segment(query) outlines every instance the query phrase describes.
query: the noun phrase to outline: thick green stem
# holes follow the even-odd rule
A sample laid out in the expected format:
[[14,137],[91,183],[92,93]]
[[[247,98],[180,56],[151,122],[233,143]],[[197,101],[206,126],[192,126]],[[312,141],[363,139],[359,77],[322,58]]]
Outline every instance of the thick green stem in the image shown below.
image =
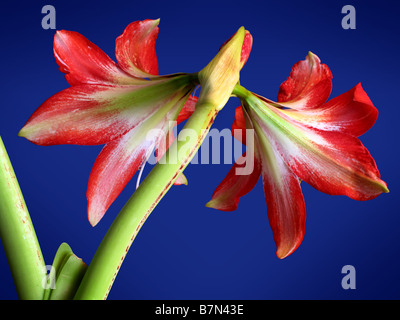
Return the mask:
[[177,157],[172,160],[171,152],[166,152],[163,159],[156,165],[125,205],[110,227],[94,256],[76,294],[74,299],[106,299],[120,267],[132,243],[140,229],[152,211],[169,189],[194,156],[208,132],[211,125],[217,113],[215,105],[198,102],[195,111],[186,124],[169,150],[176,150]]
[[25,300],[42,299],[44,292],[43,282],[46,278],[47,273],[42,255],[34,229],[24,200],[16,177],[2,140],[0,137],[0,236],[19,298]]

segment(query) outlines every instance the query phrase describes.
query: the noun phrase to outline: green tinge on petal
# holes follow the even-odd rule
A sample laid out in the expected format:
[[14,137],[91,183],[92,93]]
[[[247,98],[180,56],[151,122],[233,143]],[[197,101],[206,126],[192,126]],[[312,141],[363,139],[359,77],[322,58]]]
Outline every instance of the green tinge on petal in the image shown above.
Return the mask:
[[185,94],[196,86],[197,76],[188,74],[177,74],[158,78],[150,81],[145,80],[139,85],[120,86],[88,85],[74,86],[66,89],[49,98],[39,107],[18,134],[39,145],[73,144],[86,145],[92,145],[103,144],[116,139],[151,116],[161,108],[178,92]]
[[199,80],[202,87],[199,98],[199,102],[209,103],[215,106],[217,110],[221,110],[230,97],[235,85],[238,83],[240,70],[242,66],[241,59],[241,52],[245,36],[245,30],[242,26],[231,39],[225,44],[214,58],[204,69],[199,72]]
[[288,165],[298,177],[324,193],[335,195],[346,195],[355,200],[369,200],[384,192],[388,192],[386,183],[380,179],[380,174],[373,159],[368,151],[356,137],[338,132],[315,131],[297,124],[283,113],[273,107],[267,105],[255,96],[248,96],[247,101],[254,121],[258,121],[268,138],[278,144],[281,154]]
[[178,177],[174,184],[177,185],[188,185],[188,181],[186,177],[182,172]]

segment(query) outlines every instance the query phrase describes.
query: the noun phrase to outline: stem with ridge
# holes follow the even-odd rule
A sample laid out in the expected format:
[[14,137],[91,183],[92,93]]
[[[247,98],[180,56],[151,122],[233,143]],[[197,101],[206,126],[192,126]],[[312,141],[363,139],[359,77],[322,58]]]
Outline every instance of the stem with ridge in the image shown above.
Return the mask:
[[32,222],[15,174],[3,142],[0,137],[0,236],[12,275],[19,299],[26,300],[38,300],[43,298],[44,292],[44,283],[47,273],[43,257]]

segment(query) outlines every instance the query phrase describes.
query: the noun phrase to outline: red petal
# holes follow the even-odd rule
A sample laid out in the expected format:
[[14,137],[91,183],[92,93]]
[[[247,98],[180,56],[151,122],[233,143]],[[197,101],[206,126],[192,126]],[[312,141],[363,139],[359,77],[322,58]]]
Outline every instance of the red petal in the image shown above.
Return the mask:
[[332,75],[330,69],[325,64],[321,64],[319,58],[310,52],[304,61],[300,61],[293,66],[290,76],[280,87],[278,95],[278,101],[284,106],[299,110],[317,108],[321,106],[329,97],[332,87]]
[[92,226],[96,225],[104,215],[107,210],[136,172],[145,159],[148,151],[152,149],[154,145],[152,141],[134,142],[137,131],[134,129],[120,139],[108,143],[103,149],[96,160],[89,178],[87,194],[88,204],[88,219]]
[[131,105],[128,100],[130,95],[134,94],[137,87],[132,86],[118,87],[95,85],[81,85],[68,88],[54,95],[45,101],[32,115],[19,134],[32,142],[41,145],[74,144],[87,145],[94,145],[106,143],[117,138],[152,114],[157,108],[135,108],[135,118],[129,112]]
[[73,85],[84,84],[106,84],[113,83],[125,84],[132,83],[134,80],[116,65],[114,61],[98,47],[83,36],[76,32],[62,30],[56,32],[54,39],[54,44],[53,48],[57,63],[61,71],[66,74],[65,77],[69,84]]
[[[183,97],[177,94],[169,111],[170,120],[165,116],[156,124],[150,119],[135,127],[119,139],[110,142],[105,146],[94,164],[89,180],[89,184],[87,193],[88,203],[88,217],[90,222],[93,226],[97,224],[110,206],[146,159],[153,150],[155,146],[160,147],[160,140],[164,138],[166,134],[171,131],[174,117],[176,118],[187,96]],[[184,179],[181,177],[176,184],[184,183]],[[157,130],[153,132],[149,131]]]
[[[240,198],[252,190],[259,180],[261,172],[261,164],[256,155],[254,158],[253,169],[247,174],[243,174],[239,175],[240,170],[245,170],[246,165],[246,153],[244,153],[240,159],[233,165],[227,175],[214,192],[210,201],[205,206],[224,211],[232,211],[237,209]],[[251,163],[249,168],[251,169]]]
[[268,141],[263,141],[264,148],[270,149],[262,155],[262,171],[264,190],[267,207],[268,218],[273,234],[277,249],[276,253],[279,258],[283,259],[295,251],[299,246],[303,240],[305,231],[306,211],[304,200],[301,189],[299,180],[288,167],[276,150],[273,151]]
[[[261,162],[257,147],[257,141],[253,140],[247,147],[247,151],[236,161],[224,179],[213,193],[212,198],[205,206],[225,211],[231,211],[236,210],[241,197],[245,195],[253,189],[259,179],[261,172]],[[242,107],[237,107],[235,113],[235,120],[233,126],[243,132],[246,132],[245,117],[249,118],[247,114],[244,113]],[[249,120],[249,127],[252,128],[251,123]]]
[[155,46],[159,31],[158,25],[160,20],[145,20],[143,21],[136,21],[128,25],[122,34],[116,40],[116,59],[123,70],[132,75],[138,77],[145,77],[149,75],[158,75],[158,62],[155,50]]
[[333,195],[345,195],[356,200],[369,200],[374,198],[383,192],[388,192],[386,183],[380,179],[380,174],[374,160],[368,151],[363,145],[360,140],[355,137],[343,133],[320,131],[316,130],[313,134],[309,132],[310,142],[311,146],[307,148],[299,154],[295,155],[287,150],[283,151],[290,167],[298,177],[317,189],[325,193]]
[[[255,138],[257,151],[257,159],[260,161],[263,180],[264,192],[267,205],[268,220],[272,229],[274,238],[277,248],[276,254],[281,259],[286,257],[295,251],[301,243],[304,238],[306,213],[305,205],[298,177],[294,174],[283,160],[277,149],[264,134],[261,126],[250,118],[246,108],[244,114],[248,127],[253,128],[256,134]],[[248,107],[247,102],[244,106]]]
[[242,106],[240,106],[235,109],[235,116],[234,121],[232,125],[232,129],[231,130],[233,135],[236,139],[244,144],[246,144],[246,125],[244,116],[242,108]]
[[[264,189],[270,226],[271,226],[277,247],[277,256],[282,259],[295,251],[302,241],[304,236],[306,211],[299,180],[282,160],[280,155],[272,150],[271,146],[267,140],[257,134],[256,139],[256,150],[254,153],[254,170],[247,175],[237,175],[237,169],[241,166],[237,164],[242,162],[246,156],[246,153],[242,157],[231,169],[225,178],[212,195],[212,199],[206,206],[225,211],[230,211],[235,210],[241,197],[249,192],[256,184],[262,171]],[[236,115],[234,126],[243,131],[244,113],[241,107],[236,109]],[[247,152],[252,152],[251,148]],[[252,125],[249,120],[249,125]]]
[[180,173],[174,183],[174,185],[187,185],[188,183],[186,176],[182,173]]
[[[252,117],[262,128],[268,139],[279,152],[286,163],[298,177],[322,192],[333,195],[346,195],[353,199],[360,200],[366,200],[374,198],[383,192],[388,192],[386,183],[380,179],[380,175],[374,160],[367,150],[357,138],[343,133],[307,128],[294,121],[277,109],[267,105],[261,110],[259,105],[252,105]],[[266,117],[263,121],[260,117]]]
[[177,124],[178,124],[188,119],[193,113],[195,109],[195,106],[198,100],[198,97],[194,96],[191,95],[187,101],[186,102],[178,116],[177,120]]
[[76,144],[87,145],[102,144],[116,139],[157,112],[162,109],[166,119],[175,121],[178,114],[193,89],[193,84],[188,81],[189,76],[184,74],[171,77],[161,77],[150,81],[142,79],[137,79],[137,85],[114,86],[98,85],[85,85],[73,86],[58,93],[46,100],[34,113],[20,132],[20,136],[24,136],[34,143],[42,145],[67,144]]
[[371,128],[375,122],[378,116],[378,111],[374,106],[366,93],[360,83],[344,94],[332,99],[319,108],[315,109],[299,111],[295,110],[282,110],[284,113],[305,125],[322,130],[333,131],[337,131],[355,136],[360,136]]
[[[164,99],[161,104],[162,108],[152,108],[157,111],[154,116],[142,121],[136,126],[119,139],[109,142],[104,148],[97,159],[95,163],[90,176],[87,194],[88,202],[88,217],[92,225],[97,224],[112,203],[117,197],[138,169],[141,164],[145,161],[153,150],[155,146],[160,147],[160,140],[164,138],[172,129],[176,119],[185,102],[188,98],[190,94],[187,89],[183,88],[172,96],[167,97],[167,103]],[[182,183],[184,179],[180,179],[177,183]]]

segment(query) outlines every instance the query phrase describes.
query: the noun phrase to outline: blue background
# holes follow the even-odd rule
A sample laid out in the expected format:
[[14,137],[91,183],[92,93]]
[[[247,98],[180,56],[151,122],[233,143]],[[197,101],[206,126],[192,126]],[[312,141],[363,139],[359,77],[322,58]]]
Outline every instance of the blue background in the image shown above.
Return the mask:
[[[7,148],[26,200],[46,262],[50,264],[59,245],[66,241],[78,256],[89,263],[110,224],[134,190],[136,178],[129,184],[99,224],[93,229],[86,219],[86,186],[91,167],[102,147],[63,146],[39,147],[16,135],[32,113],[45,99],[68,86],[55,61],[52,50],[54,31],[41,28],[42,6],[52,4],[56,9],[56,28],[81,32],[113,58],[115,39],[131,21],[161,18],[157,51],[161,74],[199,71],[214,56],[221,44],[242,25],[252,32],[254,40],[251,56],[241,74],[241,82],[246,88],[275,100],[281,82],[289,75],[292,65],[306,56],[310,50],[331,68],[334,77],[332,97],[347,91],[360,82],[380,112],[377,123],[361,139],[373,156],[391,192],[368,202],[359,202],[345,198],[325,195],[302,183],[307,209],[306,234],[303,243],[295,253],[283,260],[277,259],[271,230],[268,223],[261,180],[254,190],[241,200],[237,211],[230,213],[220,212],[203,206],[230,168],[230,164],[210,165],[191,165],[184,171],[190,185],[172,188],[150,216],[131,247],[108,299],[398,299],[400,295],[400,237],[398,147],[399,109],[399,39],[398,8],[395,1],[244,1],[240,2],[226,1],[70,1],[23,1],[2,3],[0,24],[1,40],[1,91],[0,134]],[[0,253],[0,299],[17,299],[16,293],[2,247]],[[230,128],[238,101],[232,98],[217,118],[213,128]],[[352,4],[356,9],[356,30],[345,30],[341,28],[342,6]],[[341,285],[343,266],[349,264],[356,268],[356,290],[344,290]]]

